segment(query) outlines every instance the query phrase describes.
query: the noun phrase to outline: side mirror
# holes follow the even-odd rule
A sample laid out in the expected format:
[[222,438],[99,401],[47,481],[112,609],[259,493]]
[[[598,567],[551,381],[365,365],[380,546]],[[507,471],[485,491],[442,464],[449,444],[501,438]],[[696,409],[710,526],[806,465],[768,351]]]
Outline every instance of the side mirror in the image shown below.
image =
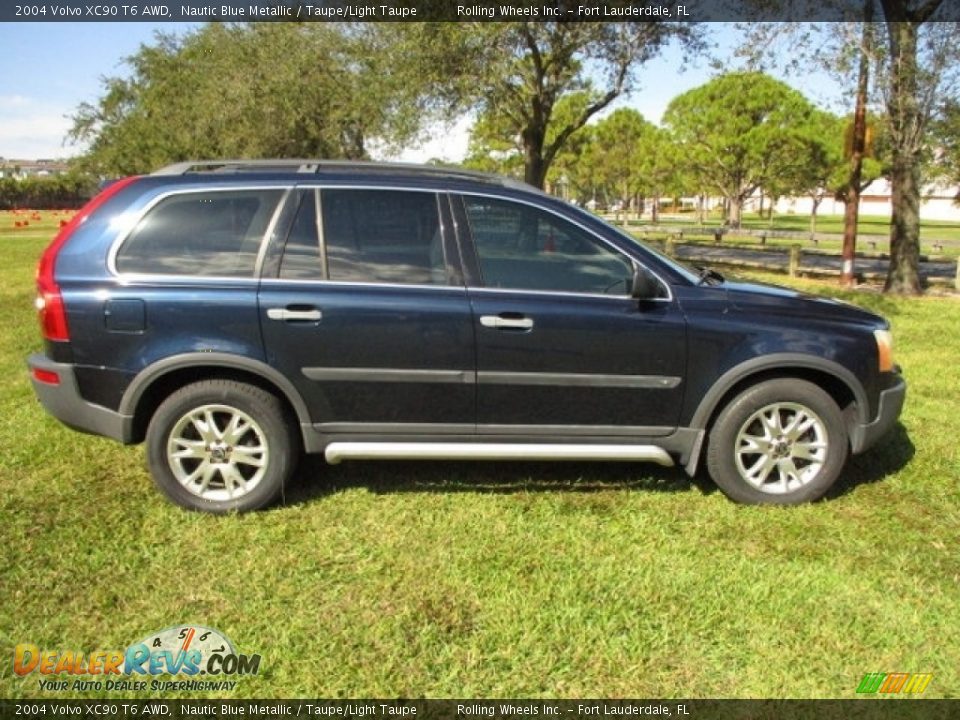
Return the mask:
[[659,281],[652,276],[640,265],[634,261],[631,284],[630,296],[638,300],[649,300],[660,296],[660,286]]

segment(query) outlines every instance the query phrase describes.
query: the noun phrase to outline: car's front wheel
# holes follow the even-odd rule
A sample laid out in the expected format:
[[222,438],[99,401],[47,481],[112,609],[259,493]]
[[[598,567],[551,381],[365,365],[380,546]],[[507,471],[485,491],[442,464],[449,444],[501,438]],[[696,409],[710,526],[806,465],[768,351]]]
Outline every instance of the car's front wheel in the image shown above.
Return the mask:
[[708,439],[707,468],[716,485],[731,499],[744,503],[797,504],[818,499],[831,487],[839,475],[848,456],[848,440],[841,412],[835,401],[821,388],[808,381],[790,378],[769,380],[747,388],[733,399],[721,412],[711,428]]
[[281,403],[277,397],[257,387],[229,380],[207,380],[186,386],[172,394],[159,406],[148,427],[146,440],[148,463],[156,485],[174,502],[189,509],[211,512],[246,511],[258,509],[270,503],[280,494],[295,465],[295,443]]

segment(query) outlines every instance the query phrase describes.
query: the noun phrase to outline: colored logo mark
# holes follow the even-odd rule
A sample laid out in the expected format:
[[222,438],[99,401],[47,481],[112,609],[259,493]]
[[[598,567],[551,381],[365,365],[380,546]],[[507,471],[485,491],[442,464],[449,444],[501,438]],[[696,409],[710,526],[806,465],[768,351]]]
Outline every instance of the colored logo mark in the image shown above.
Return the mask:
[[920,694],[924,692],[932,679],[933,673],[888,673],[877,672],[865,674],[856,690],[857,694]]

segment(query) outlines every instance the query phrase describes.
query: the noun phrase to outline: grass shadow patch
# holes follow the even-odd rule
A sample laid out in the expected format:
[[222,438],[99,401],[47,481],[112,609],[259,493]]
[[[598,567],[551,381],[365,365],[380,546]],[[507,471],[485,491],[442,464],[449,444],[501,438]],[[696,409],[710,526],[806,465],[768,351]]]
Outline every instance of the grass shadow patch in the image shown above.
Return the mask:
[[336,466],[328,465],[320,455],[305,456],[285,495],[284,505],[307,503],[311,500],[358,487],[379,494],[416,493],[457,494],[569,493],[584,494],[631,490],[674,493],[688,492],[695,488],[706,491],[699,480],[692,480],[679,468],[666,468],[642,463],[482,461],[460,462],[446,461],[347,461]]
[[882,439],[878,445],[871,448],[864,454],[850,457],[844,470],[834,485],[825,495],[825,499],[830,500],[838,498],[853,492],[857,487],[880,482],[903,469],[915,455],[916,449],[903,424],[898,422]]

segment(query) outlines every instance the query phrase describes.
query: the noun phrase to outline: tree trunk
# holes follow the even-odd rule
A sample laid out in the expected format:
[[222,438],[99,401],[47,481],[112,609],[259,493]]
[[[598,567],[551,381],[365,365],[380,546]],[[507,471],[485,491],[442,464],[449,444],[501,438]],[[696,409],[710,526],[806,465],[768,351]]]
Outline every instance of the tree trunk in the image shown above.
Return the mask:
[[732,228],[740,228],[741,224],[743,199],[740,196],[728,198],[728,202],[727,225]]
[[810,231],[811,235],[816,233],[818,207],[822,201],[822,198],[814,197],[812,199],[812,207],[810,219]]
[[548,166],[543,157],[543,148],[545,133],[544,128],[532,127],[526,127],[521,134],[524,150],[524,178],[525,182],[539,189],[543,189]]
[[862,167],[866,146],[866,107],[869,78],[869,62],[868,49],[872,48],[871,22],[873,18],[873,0],[865,0],[862,36],[862,45],[860,53],[852,139],[850,150],[850,171],[845,194],[844,229],[842,249],[842,265],[841,284],[850,288],[854,283],[854,272],[858,218],[861,189]]
[[922,293],[919,271],[919,201],[920,193],[917,163],[913,157],[904,158],[897,152],[894,159],[891,176],[893,209],[891,223],[890,254],[890,265],[884,291],[906,294],[918,294]]
[[656,225],[659,220],[659,206],[660,198],[659,194],[654,194],[652,201],[651,208],[651,220],[652,224]]
[[887,22],[891,48],[891,87],[889,105],[893,143],[893,166],[891,174],[892,206],[890,245],[890,263],[884,291],[905,294],[917,294],[922,293],[919,272],[919,211],[920,189],[918,159],[915,139],[923,122],[918,104],[917,24],[909,21]]
[[525,149],[525,165],[524,178],[525,182],[539,189],[543,189],[546,175],[546,168],[540,153],[528,145]]

